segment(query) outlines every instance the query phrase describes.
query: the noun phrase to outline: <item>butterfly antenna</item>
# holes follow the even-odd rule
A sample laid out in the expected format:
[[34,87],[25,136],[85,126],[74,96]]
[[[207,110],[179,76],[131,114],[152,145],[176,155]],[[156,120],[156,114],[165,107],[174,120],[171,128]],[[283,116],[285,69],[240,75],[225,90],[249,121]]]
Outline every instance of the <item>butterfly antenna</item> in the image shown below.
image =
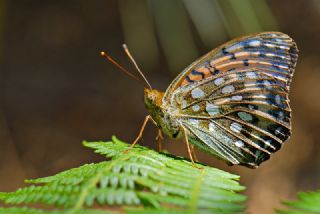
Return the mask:
[[100,54],[100,55],[108,60],[122,71],[127,75],[134,79],[134,80],[141,81],[141,80],[130,72],[125,68],[118,63],[109,55],[105,52],[101,51]]
[[136,62],[129,51],[129,50],[126,44],[121,45],[123,46],[125,52],[128,56],[129,58],[133,63],[135,67],[138,71],[139,73],[142,77],[149,88],[152,89],[152,88],[150,84],[147,79],[143,73],[140,69]]

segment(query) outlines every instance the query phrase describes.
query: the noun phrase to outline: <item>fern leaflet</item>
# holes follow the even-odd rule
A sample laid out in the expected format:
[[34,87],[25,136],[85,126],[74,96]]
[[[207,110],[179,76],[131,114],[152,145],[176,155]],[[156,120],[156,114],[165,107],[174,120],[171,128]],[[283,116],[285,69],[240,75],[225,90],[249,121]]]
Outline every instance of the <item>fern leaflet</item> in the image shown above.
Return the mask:
[[282,202],[289,207],[287,210],[277,210],[277,214],[319,214],[320,212],[320,190],[313,192],[302,192],[298,193],[298,200],[296,201],[288,201]]
[[[28,205],[28,207],[18,207],[0,208],[0,213],[49,213],[101,213],[107,210],[111,213],[123,212],[128,213],[234,213],[243,212],[246,197],[237,193],[244,189],[237,181],[240,177],[211,167],[198,164],[202,169],[200,170],[192,166],[190,162],[182,158],[156,152],[141,146],[136,146],[128,151],[129,145],[113,137],[112,142],[83,142],[85,146],[93,149],[97,153],[104,155],[112,160],[88,164],[62,172],[52,176],[25,181],[31,185],[19,189],[14,192],[0,193],[0,200],[9,205]],[[38,204],[46,208],[40,209],[31,207]]]

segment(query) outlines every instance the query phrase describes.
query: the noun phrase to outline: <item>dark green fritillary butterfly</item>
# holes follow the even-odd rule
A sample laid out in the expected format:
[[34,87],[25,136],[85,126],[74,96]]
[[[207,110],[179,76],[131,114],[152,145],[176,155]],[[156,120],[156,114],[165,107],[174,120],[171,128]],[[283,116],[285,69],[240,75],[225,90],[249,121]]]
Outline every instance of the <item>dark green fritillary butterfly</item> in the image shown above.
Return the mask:
[[140,139],[144,126],[150,118],[161,131],[170,137],[175,138],[185,137],[190,155],[189,141],[198,148],[230,164],[238,164],[253,168],[257,167],[263,162],[269,159],[271,154],[280,149],[284,141],[288,139],[291,133],[291,111],[288,98],[289,88],[296,64],[298,49],[292,38],[282,32],[264,32],[235,39],[214,49],[194,62],[180,73],[169,86],[165,93],[146,88],[144,98],[146,107],[151,114],[147,117],[140,133],[134,144]]

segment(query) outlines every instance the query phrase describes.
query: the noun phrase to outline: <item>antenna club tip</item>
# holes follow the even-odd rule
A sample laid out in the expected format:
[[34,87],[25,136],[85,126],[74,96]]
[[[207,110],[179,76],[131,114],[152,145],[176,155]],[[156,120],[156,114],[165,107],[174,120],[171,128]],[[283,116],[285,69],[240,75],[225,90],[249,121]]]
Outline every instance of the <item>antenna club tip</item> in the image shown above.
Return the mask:
[[106,56],[106,53],[104,51],[100,51],[100,55],[102,56]]

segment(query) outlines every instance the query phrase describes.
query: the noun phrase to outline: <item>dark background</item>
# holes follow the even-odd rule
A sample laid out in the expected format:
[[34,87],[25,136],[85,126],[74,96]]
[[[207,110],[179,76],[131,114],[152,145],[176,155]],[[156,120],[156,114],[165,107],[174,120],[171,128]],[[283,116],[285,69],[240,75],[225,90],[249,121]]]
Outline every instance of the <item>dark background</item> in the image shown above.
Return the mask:
[[[104,159],[81,145],[81,140],[109,140],[113,134],[130,143],[135,138],[146,114],[143,102],[143,89],[140,84],[126,77],[113,65],[99,56],[101,50],[107,51],[123,65],[134,72],[135,70],[122,50],[122,43],[127,43],[135,58],[154,88],[165,90],[176,75],[185,67],[196,59],[216,46],[237,36],[255,32],[275,30],[289,34],[297,41],[300,53],[290,95],[293,112],[293,135],[281,150],[259,168],[255,170],[237,166],[231,167],[199,151],[198,156],[202,162],[241,175],[241,183],[248,187],[245,193],[249,196],[248,210],[253,213],[273,213],[272,208],[280,206],[280,200],[294,198],[297,191],[314,190],[319,187],[320,173],[320,143],[318,138],[320,115],[320,1],[260,0],[225,0],[221,1],[207,0],[192,1],[194,0],[155,0],[90,1],[84,0],[63,1],[35,0],[30,1],[0,0],[0,191],[12,191],[23,185],[24,179],[51,175],[60,171],[86,163],[99,161]],[[184,144],[166,139],[164,147],[172,153],[188,157]],[[150,124],[146,130],[142,144],[156,149],[155,138],[157,129]]]

